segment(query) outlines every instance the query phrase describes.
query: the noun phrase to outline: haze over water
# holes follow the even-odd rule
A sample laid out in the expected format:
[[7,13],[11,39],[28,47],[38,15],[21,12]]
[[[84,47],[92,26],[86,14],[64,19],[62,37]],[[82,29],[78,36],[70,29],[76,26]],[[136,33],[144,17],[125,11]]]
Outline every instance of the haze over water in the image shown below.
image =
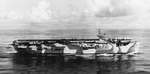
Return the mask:
[[0,74],[121,74],[119,73],[126,74],[149,74],[150,72],[150,54],[149,56],[150,49],[149,51],[150,45],[150,30],[133,30],[129,29],[119,30],[114,30],[106,29],[108,30],[103,30],[105,34],[109,37],[120,37],[125,38],[129,37],[132,38],[140,43],[140,45],[139,52],[142,54],[139,54],[134,57],[127,59],[123,59],[119,61],[104,60],[96,59],[81,58],[64,56],[62,57],[23,57],[19,55],[15,54],[15,52],[13,48],[9,48],[12,41],[16,39],[36,39],[63,38],[96,38],[96,36],[97,30],[79,29],[75,29],[71,30],[57,30],[39,31],[35,31],[29,30],[31,31],[20,30],[0,31],[0,49],[1,47],[0,54]]

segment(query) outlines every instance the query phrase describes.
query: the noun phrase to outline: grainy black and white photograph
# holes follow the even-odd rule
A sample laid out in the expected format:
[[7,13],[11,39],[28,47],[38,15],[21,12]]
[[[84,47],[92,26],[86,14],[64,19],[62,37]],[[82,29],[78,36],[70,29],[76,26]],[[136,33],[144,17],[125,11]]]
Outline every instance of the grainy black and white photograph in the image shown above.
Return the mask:
[[0,74],[150,74],[150,26],[150,0],[0,0]]

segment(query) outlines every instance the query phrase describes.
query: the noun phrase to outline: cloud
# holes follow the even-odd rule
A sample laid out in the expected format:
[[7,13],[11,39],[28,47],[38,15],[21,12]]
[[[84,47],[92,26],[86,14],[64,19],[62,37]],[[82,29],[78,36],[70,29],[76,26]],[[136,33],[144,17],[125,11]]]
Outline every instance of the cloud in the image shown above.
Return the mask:
[[95,22],[95,25],[92,26],[96,26],[106,28],[115,28],[115,29],[117,28],[122,29],[124,28],[131,29],[135,28],[140,29],[145,29],[149,27],[146,27],[150,24],[149,20],[150,16],[150,0],[88,0],[89,9],[88,9],[90,13],[91,13],[95,20],[92,21]]
[[148,24],[150,23],[148,19],[150,18],[149,12],[150,10],[150,1],[148,0],[84,0],[80,1],[74,0],[70,1],[66,0],[61,2],[58,0],[48,1],[50,0],[39,0],[34,2],[37,5],[32,4],[31,9],[27,9],[26,8],[27,12],[20,12],[21,10],[16,11],[13,9],[12,8],[13,11],[7,11],[1,12],[0,10],[0,20],[4,19],[14,20],[20,21],[21,18],[21,23],[24,23],[29,26],[28,29],[31,26],[37,28],[41,28],[42,25],[43,27],[43,29],[48,28],[72,28],[76,27],[77,28],[81,28],[81,26],[84,28],[97,26],[97,24],[104,25],[105,25],[106,29],[109,25],[109,28],[113,28],[111,27],[118,28],[116,27],[122,28],[126,27],[127,28],[133,28],[138,25],[138,26],[140,29],[143,25]]
[[38,21],[36,22],[40,21],[47,20],[51,19],[51,15],[52,15],[51,11],[51,7],[49,2],[42,0],[44,1],[40,1],[37,5],[38,6],[33,7],[31,11],[30,18],[34,21]]
[[92,10],[95,16],[100,17],[114,17],[127,16],[142,13],[148,12],[150,9],[150,1],[146,0],[90,0],[91,2],[90,1],[91,6],[91,10]]
[[3,20],[19,20],[23,18],[24,17],[20,14],[14,11],[5,12],[1,11],[0,14],[0,19]]

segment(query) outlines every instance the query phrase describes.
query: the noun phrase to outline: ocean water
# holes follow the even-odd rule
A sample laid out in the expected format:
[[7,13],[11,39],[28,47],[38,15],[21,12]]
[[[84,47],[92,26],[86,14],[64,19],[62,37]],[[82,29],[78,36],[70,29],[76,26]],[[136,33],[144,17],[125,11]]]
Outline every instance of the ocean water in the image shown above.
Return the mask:
[[106,29],[102,31],[105,32],[108,37],[120,37],[125,38],[129,37],[132,38],[140,43],[139,50],[139,54],[133,57],[124,58],[120,59],[122,60],[114,61],[109,58],[92,59],[88,58],[82,58],[70,56],[52,57],[32,57],[22,56],[18,55],[11,45],[12,41],[18,39],[44,39],[63,38],[96,38],[96,36],[97,30],[78,29],[71,29],[67,30],[49,30],[45,31],[19,30],[1,30],[0,33],[0,74],[150,74],[150,30],[131,30],[127,29],[121,30],[114,30]]

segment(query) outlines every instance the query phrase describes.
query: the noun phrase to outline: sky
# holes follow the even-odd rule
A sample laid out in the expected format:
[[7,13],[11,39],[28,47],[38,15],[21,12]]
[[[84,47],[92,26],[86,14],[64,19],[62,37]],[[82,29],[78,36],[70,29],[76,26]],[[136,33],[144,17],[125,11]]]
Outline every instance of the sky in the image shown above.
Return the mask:
[[0,0],[0,29],[36,29],[40,30],[51,29],[69,29],[88,28],[95,29],[99,27],[109,29],[109,28],[114,29],[149,29],[150,27],[148,27],[150,23],[149,21],[150,19],[150,1],[148,0]]

